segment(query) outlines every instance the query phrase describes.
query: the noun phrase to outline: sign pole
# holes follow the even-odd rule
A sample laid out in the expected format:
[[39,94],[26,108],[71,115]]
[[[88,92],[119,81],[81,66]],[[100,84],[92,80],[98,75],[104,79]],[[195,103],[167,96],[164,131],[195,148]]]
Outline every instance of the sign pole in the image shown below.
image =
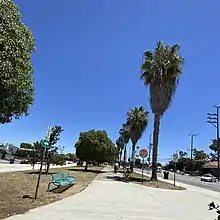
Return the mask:
[[176,164],[178,161],[178,150],[176,154],[173,154],[174,170],[174,182],[173,184],[175,187],[176,183]]
[[39,173],[37,183],[35,193],[35,197],[33,198],[37,199],[38,192],[41,176],[42,170],[45,157],[46,151],[46,149],[50,147],[49,144],[49,140],[51,132],[50,128],[48,125],[47,133],[45,138],[42,142],[41,140],[41,146],[44,148],[42,157],[41,162]]
[[142,185],[143,183],[143,179],[144,167],[144,158],[142,158]]
[[175,187],[176,177],[176,162],[174,162],[174,185]]
[[40,168],[37,182],[35,194],[35,199],[37,199],[37,197],[40,181],[41,175],[43,166],[44,158],[45,158],[46,148],[44,147],[43,155],[42,158]]
[[144,157],[145,159],[148,155],[148,151],[146,149],[142,149],[139,151],[139,155],[142,159],[142,185],[144,181],[143,179],[144,169]]

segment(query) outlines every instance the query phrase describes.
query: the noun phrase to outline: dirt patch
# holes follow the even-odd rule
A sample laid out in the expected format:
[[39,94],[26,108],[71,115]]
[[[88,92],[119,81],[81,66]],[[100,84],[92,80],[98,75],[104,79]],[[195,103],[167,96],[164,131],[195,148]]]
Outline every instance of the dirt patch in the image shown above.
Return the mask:
[[12,215],[25,213],[27,211],[36,207],[42,206],[61,199],[75,194],[80,192],[86,188],[98,174],[102,172],[103,167],[90,167],[86,173],[83,168],[77,167],[57,169],[51,169],[49,173],[57,173],[67,171],[72,175],[76,177],[76,183],[72,187],[65,189],[51,192],[47,192],[47,187],[51,177],[52,176],[43,174],[41,177],[40,187],[38,193],[38,200],[33,199],[35,191],[38,174],[38,172],[34,171],[17,172],[11,173],[0,173],[0,219],[8,217]]
[[175,186],[172,184],[165,182],[157,180],[159,181],[150,181],[150,178],[146,176],[144,176],[143,180],[143,184],[142,181],[142,175],[137,173],[132,173],[131,176],[131,182],[138,184],[139,184],[150,187],[158,188],[162,189],[177,190],[187,190],[184,188],[179,186]]

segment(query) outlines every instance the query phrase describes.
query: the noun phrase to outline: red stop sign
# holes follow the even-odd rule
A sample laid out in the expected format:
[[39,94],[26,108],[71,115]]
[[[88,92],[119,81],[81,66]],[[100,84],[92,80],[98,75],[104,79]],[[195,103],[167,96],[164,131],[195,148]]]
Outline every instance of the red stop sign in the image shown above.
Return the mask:
[[148,156],[148,151],[145,149],[141,149],[139,152],[140,157],[145,158]]

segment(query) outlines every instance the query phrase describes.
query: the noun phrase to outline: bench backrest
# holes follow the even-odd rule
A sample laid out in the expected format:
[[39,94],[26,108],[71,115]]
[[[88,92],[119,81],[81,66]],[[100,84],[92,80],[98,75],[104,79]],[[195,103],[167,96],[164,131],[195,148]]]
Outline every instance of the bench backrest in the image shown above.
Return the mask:
[[62,179],[63,177],[62,178],[62,173],[58,173],[56,174],[52,174],[52,181],[57,181]]
[[65,172],[63,173],[62,174],[62,178],[66,178],[70,176],[70,173],[69,172]]

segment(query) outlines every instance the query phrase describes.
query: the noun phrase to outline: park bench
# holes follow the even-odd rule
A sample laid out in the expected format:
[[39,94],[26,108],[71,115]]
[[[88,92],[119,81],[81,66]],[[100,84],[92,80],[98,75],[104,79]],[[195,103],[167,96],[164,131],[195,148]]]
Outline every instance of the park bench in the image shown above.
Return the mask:
[[76,182],[76,178],[74,176],[70,176],[69,172],[65,172],[63,173],[52,174],[51,177],[51,181],[49,182],[47,191],[51,190],[50,189],[51,184],[52,184],[58,188],[59,187],[66,187],[72,185]]

